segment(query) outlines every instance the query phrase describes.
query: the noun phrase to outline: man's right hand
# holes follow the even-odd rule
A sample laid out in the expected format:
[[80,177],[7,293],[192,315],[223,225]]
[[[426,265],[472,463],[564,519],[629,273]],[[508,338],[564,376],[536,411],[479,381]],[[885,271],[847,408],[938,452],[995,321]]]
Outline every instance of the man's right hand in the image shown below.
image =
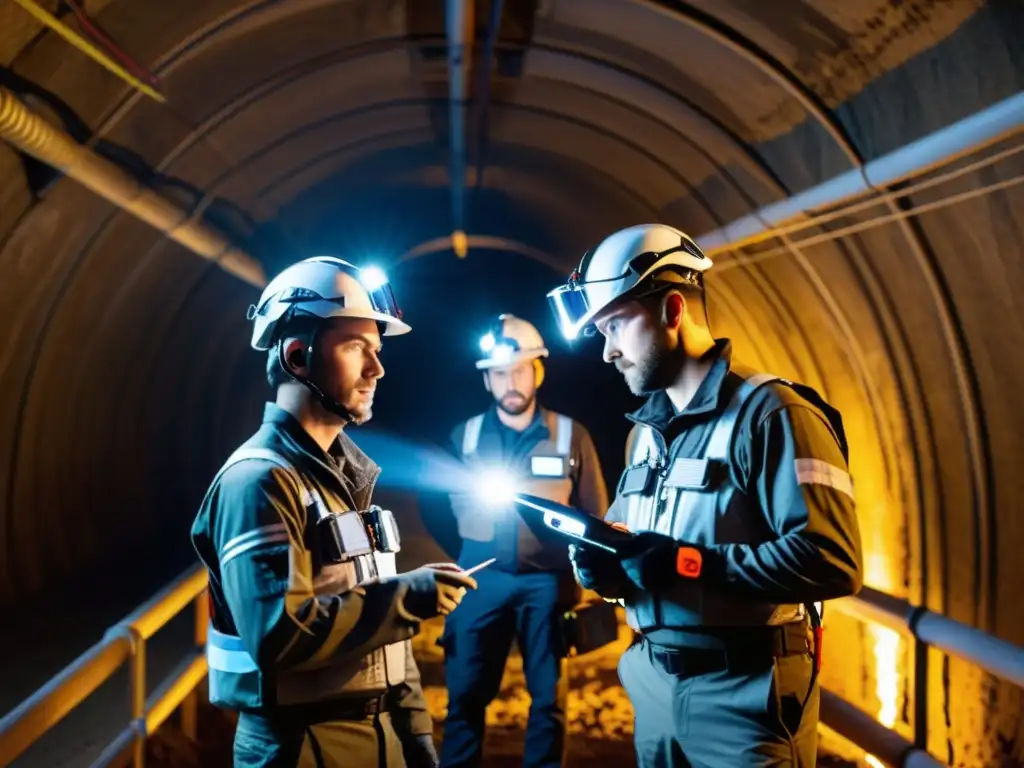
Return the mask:
[[573,543],[569,545],[568,552],[576,580],[582,588],[596,592],[603,597],[614,598],[622,597],[623,587],[626,580],[621,564],[615,555],[595,547]]
[[408,586],[408,591],[403,601],[404,610],[417,619],[424,620],[440,615],[448,616],[457,607],[465,595],[467,589],[477,589],[477,583],[474,578],[464,573],[461,568],[453,563],[436,563],[426,565],[409,572],[400,574],[397,578]]

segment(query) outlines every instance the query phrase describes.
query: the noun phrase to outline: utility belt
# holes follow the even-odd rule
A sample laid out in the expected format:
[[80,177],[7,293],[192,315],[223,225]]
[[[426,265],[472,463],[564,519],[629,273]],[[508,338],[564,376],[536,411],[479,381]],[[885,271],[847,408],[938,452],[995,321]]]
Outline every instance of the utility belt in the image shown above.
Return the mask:
[[676,631],[671,633],[672,645],[662,644],[669,634],[667,630],[656,630],[646,633],[634,631],[633,644],[647,645],[653,662],[666,673],[680,677],[689,677],[717,672],[741,673],[762,670],[777,658],[798,655],[815,655],[815,636],[809,623],[802,621],[779,626],[734,628],[696,632]]

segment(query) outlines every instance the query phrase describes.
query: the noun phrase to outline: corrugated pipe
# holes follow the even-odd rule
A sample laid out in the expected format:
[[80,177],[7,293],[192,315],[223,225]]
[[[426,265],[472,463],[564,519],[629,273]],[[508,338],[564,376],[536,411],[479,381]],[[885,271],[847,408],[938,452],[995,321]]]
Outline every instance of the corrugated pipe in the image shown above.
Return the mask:
[[0,87],[0,136],[20,150],[57,169],[120,208],[132,214],[197,255],[215,262],[225,271],[257,287],[264,287],[267,281],[261,264],[250,255],[236,248],[222,235],[206,225],[190,219],[187,211],[141,184],[129,174],[82,145],[32,112],[7,89]]
[[893,185],[946,165],[961,157],[976,152],[1017,132],[1024,126],[1024,93],[1019,93],[985,109],[865,164],[863,168],[851,170],[784,200],[770,204],[721,228],[697,238],[703,250],[710,255],[757,243],[770,238],[785,228],[786,224],[807,216],[813,221],[815,211],[843,204],[863,196],[880,192]]

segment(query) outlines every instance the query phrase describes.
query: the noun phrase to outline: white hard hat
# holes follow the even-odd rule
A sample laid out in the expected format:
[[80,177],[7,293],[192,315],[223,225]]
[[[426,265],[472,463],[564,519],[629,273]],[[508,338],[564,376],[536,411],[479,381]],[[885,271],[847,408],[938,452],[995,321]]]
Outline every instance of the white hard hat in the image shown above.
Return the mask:
[[638,297],[650,289],[666,287],[670,283],[657,279],[667,271],[674,273],[674,282],[703,287],[702,273],[712,267],[712,262],[689,236],[674,227],[658,224],[645,224],[622,229],[608,236],[594,249],[585,254],[578,268],[570,277],[568,283],[550,292],[547,297],[560,328],[567,339],[573,339],[592,322],[595,316],[617,299],[627,296]]
[[261,295],[258,305],[250,306],[248,316],[254,323],[251,345],[258,350],[269,350],[278,340],[278,325],[296,315],[305,315],[323,319],[337,317],[344,317],[374,320],[382,325],[382,334],[388,336],[408,333],[411,329],[401,318],[402,314],[385,275],[375,267],[361,269],[346,261],[333,257],[321,256],[302,260],[286,268],[269,283]]
[[480,347],[486,356],[476,362],[476,367],[481,370],[512,365],[524,360],[529,360],[548,356],[549,352],[545,347],[543,339],[537,329],[527,321],[510,314],[501,314],[493,328],[481,338]]

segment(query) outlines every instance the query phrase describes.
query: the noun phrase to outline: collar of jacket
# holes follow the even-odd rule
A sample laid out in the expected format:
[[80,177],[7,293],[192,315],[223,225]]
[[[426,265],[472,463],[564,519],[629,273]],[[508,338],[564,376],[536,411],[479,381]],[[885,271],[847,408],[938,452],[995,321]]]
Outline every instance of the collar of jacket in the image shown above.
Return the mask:
[[[529,425],[518,434],[521,436],[536,436],[538,441],[550,438],[553,415],[537,402],[534,416]],[[483,427],[495,432],[500,429],[511,429],[500,421],[497,404],[493,404],[487,413]]]
[[272,425],[283,433],[294,443],[296,448],[315,461],[330,473],[341,477],[351,494],[357,508],[368,507],[373,486],[381,471],[379,466],[371,459],[342,430],[327,452],[320,447],[294,416],[274,403],[269,402],[265,405],[263,423]]
[[663,433],[669,430],[676,420],[717,411],[722,405],[723,386],[731,367],[732,355],[731,341],[726,338],[716,339],[714,346],[702,357],[702,362],[712,362],[711,367],[689,404],[677,414],[671,401],[665,390],[660,390],[651,395],[648,400],[637,410],[625,416],[628,420],[654,428]]

